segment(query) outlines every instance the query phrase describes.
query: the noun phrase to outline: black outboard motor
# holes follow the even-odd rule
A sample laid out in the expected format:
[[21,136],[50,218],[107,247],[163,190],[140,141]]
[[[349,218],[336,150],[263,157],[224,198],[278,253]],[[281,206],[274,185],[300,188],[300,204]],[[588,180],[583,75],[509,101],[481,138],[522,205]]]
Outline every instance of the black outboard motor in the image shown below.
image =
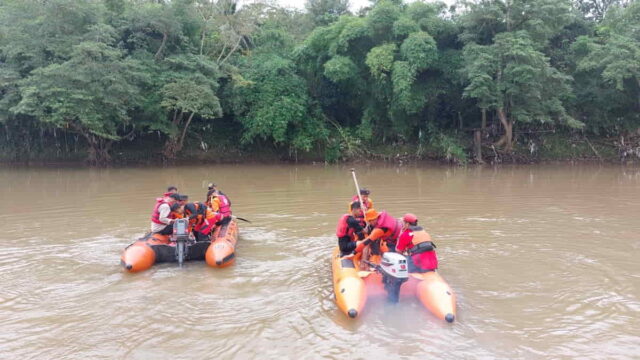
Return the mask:
[[391,252],[387,252],[383,254],[380,266],[377,267],[383,277],[382,281],[387,292],[389,301],[396,304],[399,300],[400,289],[403,283],[407,281],[409,275],[407,265],[407,258],[402,254]]
[[173,225],[173,233],[171,237],[171,241],[176,242],[176,258],[180,267],[182,267],[187,255],[186,251],[186,247],[187,243],[190,239],[189,234],[189,219],[176,219]]

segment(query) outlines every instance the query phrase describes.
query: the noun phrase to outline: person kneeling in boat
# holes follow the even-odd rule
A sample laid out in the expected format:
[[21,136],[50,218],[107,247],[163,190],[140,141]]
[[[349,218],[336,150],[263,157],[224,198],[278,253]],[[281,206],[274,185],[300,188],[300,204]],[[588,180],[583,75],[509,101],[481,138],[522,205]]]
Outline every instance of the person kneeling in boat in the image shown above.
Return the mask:
[[151,232],[163,235],[169,235],[173,233],[172,225],[175,219],[171,217],[172,211],[177,211],[180,205],[176,202],[180,200],[180,195],[176,193],[171,194],[158,200],[157,201],[152,213],[151,220]]
[[208,241],[210,240],[209,236],[212,230],[215,226],[216,218],[216,214],[203,203],[197,202],[185,204],[184,213],[189,219],[190,226],[196,241]]
[[[372,257],[374,256],[379,257],[384,252],[388,251],[395,252],[395,246],[397,239],[400,234],[402,226],[399,220],[395,219],[385,211],[378,212],[374,209],[368,209],[365,214],[365,220],[372,229],[368,236],[363,240],[357,242],[356,253],[362,253],[362,259],[367,261],[376,262]],[[363,265],[364,262],[361,262],[361,269],[366,270],[367,266]]]
[[209,202],[211,209],[216,213],[218,213],[219,220],[216,222],[216,226],[220,226],[228,224],[232,219],[231,203],[230,202],[226,195],[222,194],[219,190],[215,189],[213,193],[211,194]]
[[408,213],[403,216],[403,231],[398,240],[396,248],[397,252],[406,252],[408,256],[408,269],[410,273],[422,273],[436,270],[438,266],[437,256],[435,250],[436,247],[428,233],[421,227],[417,225],[418,221],[417,217],[413,214]]
[[363,212],[359,201],[355,201],[350,204],[350,213],[343,215],[339,220],[336,231],[336,235],[338,238],[339,247],[341,252],[341,256],[346,256],[352,254],[355,250],[357,245],[355,241],[356,237],[360,240],[364,239],[364,228],[365,224],[363,220]]

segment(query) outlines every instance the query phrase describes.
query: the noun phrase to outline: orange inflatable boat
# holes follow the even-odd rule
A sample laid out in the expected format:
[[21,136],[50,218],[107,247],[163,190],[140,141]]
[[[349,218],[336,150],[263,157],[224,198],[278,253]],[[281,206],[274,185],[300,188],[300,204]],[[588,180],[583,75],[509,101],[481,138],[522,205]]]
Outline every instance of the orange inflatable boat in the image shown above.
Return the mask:
[[[178,243],[172,240],[172,235],[162,235],[149,233],[124,249],[121,258],[121,264],[127,272],[137,272],[147,270],[156,263],[173,262],[178,262]],[[214,267],[223,267],[232,264],[235,258],[235,246],[238,235],[238,227],[235,219],[225,225],[215,228],[211,241],[202,241],[198,242],[190,240],[185,243],[183,259],[189,261],[205,260],[210,265]]]
[[[361,313],[365,306],[368,298],[387,296],[382,273],[375,271],[359,271],[359,262],[357,258],[344,258],[340,256],[340,250],[336,246],[332,256],[332,267],[335,299],[339,309],[351,318],[355,318]],[[454,322],[456,314],[456,299],[455,294],[443,278],[435,270],[425,273],[414,273],[408,274],[408,279],[400,287],[399,300],[415,297],[432,313],[439,318],[448,322]]]
[[235,246],[236,246],[238,230],[237,222],[235,219],[226,225],[216,228],[212,237],[212,241],[206,252],[205,257],[207,264],[213,267],[220,268],[232,265],[235,261]]

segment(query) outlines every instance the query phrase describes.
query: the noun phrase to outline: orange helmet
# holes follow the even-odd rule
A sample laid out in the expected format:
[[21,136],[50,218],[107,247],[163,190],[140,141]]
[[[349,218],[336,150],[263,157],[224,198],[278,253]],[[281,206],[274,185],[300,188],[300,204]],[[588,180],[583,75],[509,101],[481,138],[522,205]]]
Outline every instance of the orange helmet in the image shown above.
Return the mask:
[[365,221],[371,221],[377,219],[379,215],[377,211],[376,210],[372,208],[373,209],[368,209],[365,214]]

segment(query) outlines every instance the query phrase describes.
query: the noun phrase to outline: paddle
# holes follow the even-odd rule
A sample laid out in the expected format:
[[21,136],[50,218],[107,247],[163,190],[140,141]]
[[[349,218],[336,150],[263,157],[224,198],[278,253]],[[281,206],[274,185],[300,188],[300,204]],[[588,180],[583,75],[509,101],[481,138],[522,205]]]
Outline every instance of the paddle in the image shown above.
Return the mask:
[[357,195],[361,205],[363,212],[366,212],[367,210],[366,206],[363,201],[362,198],[360,191],[360,187],[359,187],[354,168],[352,168],[351,171],[356,188],[357,192]]
[[253,223],[252,222],[246,219],[241,217],[235,216],[236,219],[249,223]]

